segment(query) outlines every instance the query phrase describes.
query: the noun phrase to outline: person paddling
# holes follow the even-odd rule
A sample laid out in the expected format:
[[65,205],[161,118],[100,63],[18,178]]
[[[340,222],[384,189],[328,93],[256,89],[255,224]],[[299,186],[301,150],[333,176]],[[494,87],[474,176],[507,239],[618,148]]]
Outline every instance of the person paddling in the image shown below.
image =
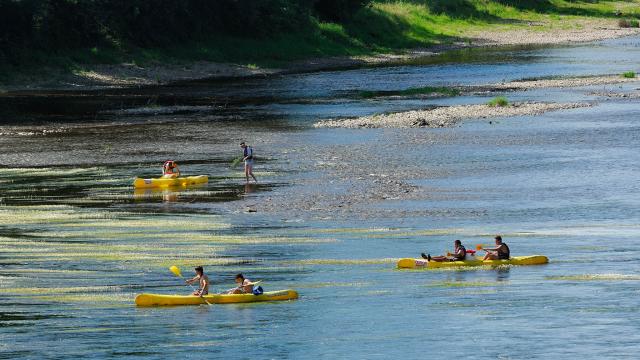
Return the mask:
[[199,282],[199,288],[192,293],[192,295],[201,297],[205,295],[208,295],[209,291],[209,286],[210,282],[208,276],[204,274],[203,266],[199,266],[194,269],[196,273],[196,275],[194,278],[186,280],[186,284],[192,284],[195,282]]
[[426,259],[429,261],[443,262],[450,261],[462,261],[466,259],[466,255],[467,251],[465,247],[462,244],[460,240],[454,240],[454,253],[449,256],[443,256],[431,257],[430,254],[425,255],[424,253],[421,254],[422,258]]
[[254,285],[256,284],[245,278],[243,274],[237,274],[235,278],[235,281],[238,286],[228,291],[227,290],[227,294],[252,294]]
[[179,177],[180,173],[178,166],[176,162],[172,160],[167,160],[163,165],[163,178],[174,178]]
[[504,243],[500,235],[499,235],[494,238],[495,240],[496,247],[492,248],[483,248],[482,250],[486,251],[487,253],[482,260],[510,260],[510,250],[507,244]]
[[245,168],[245,172],[246,182],[249,182],[249,176],[251,176],[257,184],[257,180],[253,173],[253,163],[254,165],[253,149],[249,146],[247,146],[245,142],[241,142],[240,145],[243,149],[243,159]]

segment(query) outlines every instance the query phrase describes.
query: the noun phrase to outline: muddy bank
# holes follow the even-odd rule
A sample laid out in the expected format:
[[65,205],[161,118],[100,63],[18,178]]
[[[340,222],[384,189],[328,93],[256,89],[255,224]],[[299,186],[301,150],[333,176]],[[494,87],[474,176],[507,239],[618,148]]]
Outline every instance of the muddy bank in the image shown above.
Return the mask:
[[550,111],[591,106],[587,103],[549,103],[524,102],[520,103],[514,103],[507,106],[490,106],[485,104],[477,105],[465,105],[453,106],[386,114],[380,114],[350,119],[323,120],[313,125],[319,128],[396,128],[427,127],[434,128],[455,126],[460,121],[464,119],[481,118],[491,118],[511,116],[536,115]]
[[45,79],[39,80],[30,79],[22,83],[0,86],[0,92],[27,90],[65,90],[82,89],[86,90],[149,86],[160,86],[199,80],[260,77],[266,76],[354,68],[368,66],[396,64],[439,54],[451,50],[475,47],[521,45],[568,44],[608,39],[640,34],[640,28],[618,28],[614,20],[584,20],[571,29],[553,28],[548,22],[530,23],[528,28],[512,30],[495,29],[491,31],[474,32],[461,35],[461,41],[442,45],[436,45],[426,48],[409,50],[399,54],[380,54],[368,56],[336,57],[329,57],[290,62],[281,68],[263,68],[234,64],[201,61],[183,64],[155,64],[144,66],[133,64],[84,65],[82,70],[77,70],[70,74],[62,73],[53,73]]

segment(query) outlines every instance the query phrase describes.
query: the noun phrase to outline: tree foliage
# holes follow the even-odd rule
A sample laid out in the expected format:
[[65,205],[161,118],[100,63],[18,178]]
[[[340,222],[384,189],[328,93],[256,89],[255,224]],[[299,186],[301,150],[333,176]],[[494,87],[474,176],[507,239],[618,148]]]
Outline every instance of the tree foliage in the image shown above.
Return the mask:
[[122,46],[157,47],[168,46],[190,40],[196,40],[218,34],[257,38],[272,36],[283,32],[300,31],[310,24],[313,16],[338,21],[349,19],[351,15],[370,0],[151,0],[0,0],[0,57],[11,61],[16,52],[38,50],[49,52],[61,49],[70,49],[100,46]]

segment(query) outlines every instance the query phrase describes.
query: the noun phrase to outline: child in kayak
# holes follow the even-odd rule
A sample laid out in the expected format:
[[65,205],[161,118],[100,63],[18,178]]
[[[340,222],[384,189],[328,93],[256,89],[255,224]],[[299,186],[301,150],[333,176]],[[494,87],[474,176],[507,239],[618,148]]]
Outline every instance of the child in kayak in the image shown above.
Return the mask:
[[257,184],[257,180],[252,171],[253,169],[253,149],[249,146],[247,146],[245,142],[241,142],[240,145],[243,150],[243,156],[242,160],[244,161],[246,182],[248,183],[249,181],[249,176],[251,176]]
[[492,248],[483,248],[482,250],[486,251],[487,253],[483,259],[484,260],[510,260],[510,250],[507,244],[503,243],[500,234],[494,238],[495,240],[496,247]]
[[186,280],[186,284],[192,284],[195,282],[199,282],[199,288],[192,293],[192,295],[197,296],[201,296],[208,295],[209,289],[209,280],[208,276],[204,274],[203,266],[199,266],[194,269],[196,273],[196,275],[194,278]]
[[430,254],[425,255],[424,253],[421,254],[422,258],[426,259],[429,261],[443,262],[450,261],[462,261],[466,259],[466,253],[467,253],[466,249],[462,244],[460,240],[454,240],[454,253],[447,256],[443,256],[431,257]]
[[176,162],[172,160],[167,160],[163,165],[163,178],[174,178],[179,177],[180,173]]
[[245,278],[243,274],[237,274],[235,278],[235,281],[238,286],[226,292],[229,294],[252,294],[254,285],[255,283],[251,282],[250,280]]

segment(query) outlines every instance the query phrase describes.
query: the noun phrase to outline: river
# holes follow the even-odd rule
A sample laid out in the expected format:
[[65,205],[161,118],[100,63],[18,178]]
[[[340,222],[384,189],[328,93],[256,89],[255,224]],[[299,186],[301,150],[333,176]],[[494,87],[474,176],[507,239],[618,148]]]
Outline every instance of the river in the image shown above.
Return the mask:
[[[0,307],[0,358],[149,358],[215,358],[254,359],[463,357],[476,359],[547,358],[638,358],[640,326],[636,321],[640,278],[640,106],[637,98],[604,98],[592,93],[607,90],[637,92],[640,82],[606,86],[507,92],[510,100],[589,101],[593,107],[492,120],[472,119],[450,129],[315,129],[315,120],[444,105],[483,103],[496,94],[433,99],[417,98],[361,99],[355,95],[362,90],[398,90],[416,86],[471,85],[550,76],[615,74],[638,69],[640,38],[634,37],[573,46],[556,47],[471,49],[392,66],[229,81],[203,82],[145,89],[5,94],[0,100]],[[264,290],[297,289],[301,299],[289,302],[162,308],[136,308],[132,301],[138,293],[187,293],[191,290],[167,269],[176,264],[188,276],[195,265],[203,265],[217,292],[231,287],[238,271],[263,282]],[[515,255],[545,254],[551,263],[539,266],[403,272],[394,268],[397,258],[443,253],[459,238],[470,248],[489,243],[500,233]],[[166,159],[176,159],[183,173],[211,175],[207,185],[180,191],[134,191],[131,185],[134,176],[155,177]],[[243,139],[255,147],[259,184],[245,185],[241,168],[229,168]]]

